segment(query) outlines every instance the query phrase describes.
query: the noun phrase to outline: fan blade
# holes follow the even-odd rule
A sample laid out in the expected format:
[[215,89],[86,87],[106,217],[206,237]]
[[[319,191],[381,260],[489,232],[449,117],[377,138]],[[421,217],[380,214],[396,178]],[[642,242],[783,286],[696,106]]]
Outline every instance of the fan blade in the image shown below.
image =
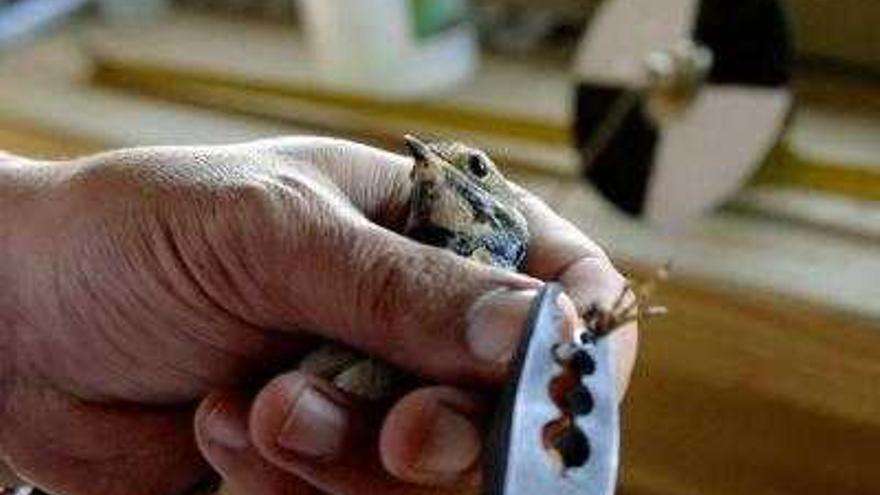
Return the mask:
[[580,79],[603,84],[642,87],[647,83],[644,62],[650,52],[671,48],[681,40],[690,38],[699,6],[697,0],[610,0],[603,3],[597,12],[579,47],[575,62],[575,72]]
[[788,90],[745,86],[724,86],[710,85],[704,88],[682,119],[673,120],[662,128],[656,158],[649,181],[643,214],[651,224],[675,228],[717,206],[739,188],[761,163],[755,158],[765,156],[777,141],[786,120],[792,97]]

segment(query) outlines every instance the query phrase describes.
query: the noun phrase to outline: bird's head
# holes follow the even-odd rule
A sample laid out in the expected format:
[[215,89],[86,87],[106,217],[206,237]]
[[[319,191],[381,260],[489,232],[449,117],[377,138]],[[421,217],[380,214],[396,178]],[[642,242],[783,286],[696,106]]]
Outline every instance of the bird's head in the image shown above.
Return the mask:
[[520,268],[524,260],[528,236],[527,222],[519,209],[517,195],[508,181],[484,152],[457,142],[424,142],[412,136],[405,136],[406,143],[415,161],[411,175],[412,183],[411,210],[407,234],[420,241],[440,247],[449,248],[462,255],[495,265],[513,269]]

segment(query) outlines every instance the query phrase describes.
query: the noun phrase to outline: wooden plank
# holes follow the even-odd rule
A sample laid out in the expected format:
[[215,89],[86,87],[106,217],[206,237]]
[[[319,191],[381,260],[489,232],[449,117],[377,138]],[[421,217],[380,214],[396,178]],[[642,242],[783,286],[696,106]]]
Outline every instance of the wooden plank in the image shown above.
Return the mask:
[[78,138],[66,133],[62,139],[58,133],[53,133],[27,123],[0,120],[0,150],[36,159],[63,159],[78,156],[84,153],[90,153],[99,151],[108,147],[92,139],[82,137]]
[[877,322],[828,313],[797,300],[787,300],[769,292],[708,289],[685,280],[670,282],[657,297],[671,309],[669,317],[643,325],[639,360],[625,408],[623,493],[658,495],[824,493],[871,494],[880,489],[880,472],[876,468],[880,431],[880,399],[877,382],[880,377],[880,336]]
[[[371,139],[397,139],[406,132],[435,136],[462,135],[471,142],[518,167],[560,176],[573,176],[578,158],[574,150],[556,142],[564,139],[564,132],[537,123],[524,121],[510,124],[516,131],[512,135],[496,132],[507,125],[490,115],[468,110],[427,112],[420,115],[411,104],[361,104],[358,97],[333,95],[312,97],[297,90],[278,90],[258,85],[251,88],[250,83],[222,84],[213,76],[194,74],[190,77],[161,68],[109,63],[97,66],[92,80],[99,84],[127,90],[173,102],[196,105],[221,111],[266,119],[270,121],[297,125]],[[520,139],[533,131],[537,134],[534,140]],[[459,125],[469,123],[464,129]]]
[[[880,201],[880,166],[848,167],[839,163],[813,159],[808,160],[794,152],[790,146],[780,146],[775,149],[764,166],[754,175],[753,182],[760,185],[779,185],[841,195],[850,198],[868,201]],[[880,151],[875,159],[880,160]]]

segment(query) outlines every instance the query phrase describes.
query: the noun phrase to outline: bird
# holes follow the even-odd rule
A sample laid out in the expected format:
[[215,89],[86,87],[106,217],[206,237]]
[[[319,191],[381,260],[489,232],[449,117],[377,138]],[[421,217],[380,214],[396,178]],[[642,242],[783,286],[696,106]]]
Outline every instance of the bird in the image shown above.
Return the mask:
[[484,152],[458,142],[426,143],[413,136],[406,136],[406,143],[415,160],[411,174],[412,192],[410,203],[410,215],[405,235],[423,243],[447,249],[461,256],[508,270],[519,270],[523,268],[527,250],[529,234],[527,221],[521,212],[517,194],[495,164]]
[[[523,211],[522,196],[484,151],[457,141],[426,142],[412,135],[405,135],[404,140],[414,163],[410,173],[411,187],[408,218],[403,234],[413,240],[450,251],[468,259],[510,271],[522,271],[525,267],[530,239],[529,225]],[[298,369],[331,380],[339,388],[355,396],[370,400],[380,400],[391,396],[407,382],[403,373],[386,363],[335,343],[328,343],[305,355]],[[640,318],[662,315],[667,311],[663,306],[650,306],[641,310],[639,302],[649,299],[657,284],[668,278],[669,266],[665,265],[652,279],[635,285],[627,281],[610,307],[593,302],[582,316],[586,328],[580,339],[593,342]]]
[[[518,271],[524,269],[529,243],[529,230],[527,221],[521,210],[521,202],[515,189],[484,151],[457,141],[425,141],[412,135],[406,135],[403,140],[414,161],[410,175],[411,189],[408,218],[402,234],[418,242],[448,250],[466,258],[507,270]],[[335,343],[326,343],[305,356],[299,364],[299,370],[331,380],[338,388],[360,398],[374,401],[389,398],[406,380],[404,374],[383,361],[363,355],[351,349]]]

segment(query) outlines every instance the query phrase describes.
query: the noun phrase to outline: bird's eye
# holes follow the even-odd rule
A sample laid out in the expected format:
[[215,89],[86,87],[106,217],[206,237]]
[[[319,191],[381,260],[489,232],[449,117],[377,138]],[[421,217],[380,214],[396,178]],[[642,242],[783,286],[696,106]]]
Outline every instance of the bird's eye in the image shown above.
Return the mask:
[[468,165],[470,172],[474,175],[479,178],[484,178],[488,175],[489,171],[488,166],[480,156],[476,154],[472,154],[468,156]]

